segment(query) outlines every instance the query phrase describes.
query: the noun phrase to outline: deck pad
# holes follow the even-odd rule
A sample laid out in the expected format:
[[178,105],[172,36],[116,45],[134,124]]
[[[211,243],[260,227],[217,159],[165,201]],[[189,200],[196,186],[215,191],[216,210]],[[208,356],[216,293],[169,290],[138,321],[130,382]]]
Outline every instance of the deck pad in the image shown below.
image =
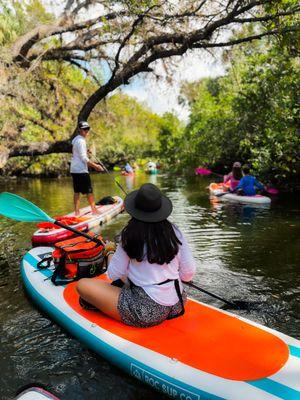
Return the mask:
[[[155,327],[147,328],[138,328],[127,326],[106,316],[100,312],[84,310],[79,305],[79,297],[76,291],[76,283],[71,283],[64,289],[64,299],[74,310],[89,321],[114,334],[131,342],[179,361],[192,367],[220,377],[233,380],[248,381],[261,379],[273,375],[283,367],[289,356],[289,349],[285,342],[273,334],[246,322],[233,315],[228,314],[192,300],[188,300],[186,307],[186,313],[181,317],[167,321]],[[94,279],[106,279],[102,276]]]

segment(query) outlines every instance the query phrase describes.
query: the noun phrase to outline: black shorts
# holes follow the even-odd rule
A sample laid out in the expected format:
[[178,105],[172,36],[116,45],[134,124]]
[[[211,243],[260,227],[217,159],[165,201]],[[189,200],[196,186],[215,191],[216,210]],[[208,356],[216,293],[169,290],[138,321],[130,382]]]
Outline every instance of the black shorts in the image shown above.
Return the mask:
[[88,173],[72,173],[73,183],[73,188],[75,193],[89,194],[93,193],[93,191],[90,176]]

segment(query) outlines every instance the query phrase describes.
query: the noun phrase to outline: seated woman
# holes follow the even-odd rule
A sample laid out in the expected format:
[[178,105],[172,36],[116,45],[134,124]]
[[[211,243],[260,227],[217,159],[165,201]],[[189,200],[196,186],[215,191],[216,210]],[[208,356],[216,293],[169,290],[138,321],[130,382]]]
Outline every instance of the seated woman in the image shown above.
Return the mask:
[[126,284],[121,288],[99,280],[91,279],[82,279],[78,282],[77,289],[82,299],[108,315],[128,325],[139,327],[149,327],[159,324],[165,320],[179,316],[183,314],[186,295],[181,281],[189,281],[193,278],[196,268],[194,259],[184,237],[178,228],[167,220],[172,211],[172,203],[155,185],[148,183],[141,186],[139,190],[131,192],[125,199],[125,208],[132,217],[121,233],[121,241],[113,255],[108,255],[109,263],[107,273],[110,279],[114,281],[121,279]]
[[234,162],[232,169],[232,170],[229,174],[224,176],[223,184],[224,183],[230,182],[230,191],[234,191],[242,177],[243,177],[242,171],[241,164],[240,162]]
[[250,175],[250,168],[248,165],[244,165],[242,169],[243,171],[244,176],[236,187],[234,191],[241,195],[248,196],[252,196],[256,195],[256,190],[265,190],[265,186],[257,180],[254,176]]

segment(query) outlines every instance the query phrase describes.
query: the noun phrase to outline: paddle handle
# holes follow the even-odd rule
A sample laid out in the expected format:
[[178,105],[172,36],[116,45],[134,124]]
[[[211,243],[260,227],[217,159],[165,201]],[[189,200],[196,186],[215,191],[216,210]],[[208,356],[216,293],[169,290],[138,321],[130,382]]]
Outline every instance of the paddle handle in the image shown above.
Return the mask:
[[232,308],[239,308],[238,305],[225,299],[220,297],[220,296],[214,294],[204,289],[203,289],[191,282],[183,282],[184,284],[200,291],[225,303],[231,307]]
[[[95,161],[103,168],[105,172],[109,174],[111,176],[112,176],[110,172],[109,172],[105,166],[100,160],[95,157],[94,156]],[[118,187],[122,190],[125,195],[129,194],[126,191],[119,182],[115,179],[114,180]]]
[[102,240],[91,236],[85,233],[86,232],[79,231],[76,229],[64,224],[59,221],[55,220],[57,221],[54,221],[54,224],[59,226],[72,232],[76,234],[84,237],[94,242],[102,245],[105,246],[105,244]]

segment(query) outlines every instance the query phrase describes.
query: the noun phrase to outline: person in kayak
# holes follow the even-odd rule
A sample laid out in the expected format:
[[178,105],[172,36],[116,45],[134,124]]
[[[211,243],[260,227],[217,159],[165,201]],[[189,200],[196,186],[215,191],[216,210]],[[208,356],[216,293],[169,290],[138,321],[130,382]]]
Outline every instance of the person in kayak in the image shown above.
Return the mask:
[[238,194],[246,196],[252,196],[256,195],[256,193],[257,189],[262,191],[265,190],[265,186],[260,182],[254,176],[250,174],[250,168],[248,165],[244,165],[242,169],[244,175],[234,190]]
[[228,182],[230,182],[230,190],[233,191],[234,191],[242,177],[243,177],[242,171],[242,167],[240,162],[234,162],[232,169],[232,170],[229,174],[224,176],[223,183],[225,184]]
[[127,162],[124,168],[124,171],[129,174],[135,173],[134,172],[134,170],[133,169],[129,163],[130,162]]
[[[172,211],[172,204],[169,198],[163,195],[157,187],[150,183],[146,183],[136,190],[127,195],[124,202],[126,211],[132,216],[130,220],[121,232],[121,239],[114,254],[108,251],[108,265],[107,274],[114,284],[98,280],[83,278],[77,283],[77,290],[81,298],[81,306],[92,305],[106,314],[128,325],[139,327],[148,327],[160,324],[164,320],[174,318],[183,314],[186,300],[186,293],[182,285],[182,281],[191,281],[196,271],[196,264],[185,238],[178,228],[167,220]],[[120,287],[115,286],[117,282],[121,283]]]
[[156,170],[157,168],[157,166],[155,162],[149,161],[147,164],[147,171]]
[[94,214],[98,214],[99,213],[95,205],[93,190],[89,173],[88,167],[91,167],[97,171],[103,171],[102,167],[97,164],[90,161],[87,154],[86,137],[88,135],[90,128],[89,124],[85,121],[81,121],[78,126],[79,130],[79,134],[72,140],[72,155],[71,162],[70,171],[73,181],[74,197],[74,201],[75,215],[80,215],[80,193],[87,195],[88,201]]

